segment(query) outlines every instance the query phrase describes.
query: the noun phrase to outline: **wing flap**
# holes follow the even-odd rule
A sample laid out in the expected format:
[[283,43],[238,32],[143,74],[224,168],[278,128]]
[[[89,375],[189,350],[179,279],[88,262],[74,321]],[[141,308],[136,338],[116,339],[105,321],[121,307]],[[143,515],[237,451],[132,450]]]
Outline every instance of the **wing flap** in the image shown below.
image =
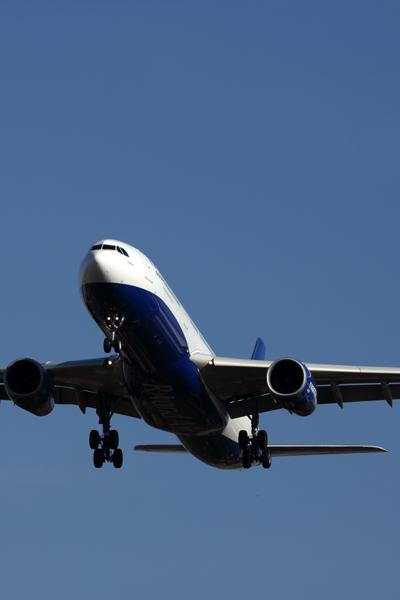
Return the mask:
[[[364,384],[362,385],[339,385],[338,388],[344,402],[352,402],[371,401],[386,400],[386,398],[381,384]],[[336,402],[331,386],[317,386],[318,404],[328,404]],[[390,384],[388,388],[393,399],[400,399],[400,384]]]
[[[83,406],[78,401],[78,397],[75,389],[55,386],[53,389],[54,400],[56,404],[69,405],[78,405],[81,409],[86,408],[92,408],[96,410],[98,406],[98,394],[89,391],[79,390],[79,394],[83,401]],[[106,395],[110,405],[110,409],[112,413],[140,419],[140,417],[129,398],[110,395]],[[5,390],[4,385],[0,385],[0,400],[10,400]]]
[[[344,403],[353,402],[376,401],[387,400],[382,387],[380,384],[366,384],[362,385],[342,385],[338,386],[342,399]],[[248,398],[240,401],[232,401],[227,404],[228,411],[231,418],[236,418],[251,415],[253,404],[252,398]],[[331,386],[317,386],[317,396],[319,405],[328,404],[333,404],[337,402],[333,392]],[[270,394],[259,397],[259,413],[268,412],[281,408],[274,400]],[[388,386],[392,399],[400,399],[400,384],[391,384]]]
[[[108,400],[111,413],[140,419],[141,418],[134,407],[130,399],[126,397],[120,397],[111,395],[107,395]],[[53,389],[55,404],[74,405],[78,405],[82,409],[81,403],[78,400],[76,390],[68,388],[56,387]],[[92,408],[96,410],[98,406],[98,394],[92,392],[79,390],[79,394],[85,408]]]

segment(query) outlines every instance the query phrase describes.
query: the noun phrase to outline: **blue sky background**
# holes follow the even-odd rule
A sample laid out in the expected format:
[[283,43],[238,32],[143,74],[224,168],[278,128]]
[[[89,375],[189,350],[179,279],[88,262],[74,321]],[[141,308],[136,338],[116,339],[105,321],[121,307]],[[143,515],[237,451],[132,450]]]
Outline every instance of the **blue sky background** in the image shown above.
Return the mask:
[[[288,355],[308,362],[400,366],[399,260],[400,183],[399,4],[395,2],[239,2],[234,0],[210,2],[28,2],[4,0],[0,7],[0,82],[1,330],[0,365],[22,356],[58,361],[102,356],[102,336],[80,301],[77,280],[79,265],[89,246],[103,237],[117,238],[139,248],[154,261],[218,356],[250,357],[257,336],[265,340],[268,360]],[[3,598],[102,598],[181,599],[265,597],[277,600],[291,598],[366,599],[399,598],[400,402],[391,409],[384,403],[321,407],[304,419],[279,411],[261,418],[272,443],[378,444],[390,450],[386,455],[274,459],[271,471],[223,472],[206,466],[189,456],[134,454],[134,444],[174,442],[174,438],[136,420],[114,417],[124,452],[124,468],[94,470],[87,436],[98,421],[93,411],[83,416],[77,407],[57,407],[47,418],[37,418],[4,401],[0,408],[0,578]]]

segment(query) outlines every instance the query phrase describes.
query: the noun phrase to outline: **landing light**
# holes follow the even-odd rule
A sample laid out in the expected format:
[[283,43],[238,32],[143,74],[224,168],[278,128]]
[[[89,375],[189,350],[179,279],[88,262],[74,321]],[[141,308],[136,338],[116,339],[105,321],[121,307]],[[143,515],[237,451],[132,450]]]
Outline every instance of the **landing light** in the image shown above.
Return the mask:
[[112,361],[110,360],[108,360],[108,365],[112,365]]

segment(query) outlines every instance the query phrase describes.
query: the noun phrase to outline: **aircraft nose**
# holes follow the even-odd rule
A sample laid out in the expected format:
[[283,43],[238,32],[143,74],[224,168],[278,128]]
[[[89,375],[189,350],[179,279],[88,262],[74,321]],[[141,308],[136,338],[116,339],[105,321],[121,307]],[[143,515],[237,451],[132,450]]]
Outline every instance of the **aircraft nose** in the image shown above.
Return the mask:
[[108,259],[108,255],[107,251],[97,250],[90,250],[85,257],[81,265],[79,275],[79,282],[80,286],[87,284],[94,283],[109,282],[110,280],[109,272],[110,268],[110,262]]

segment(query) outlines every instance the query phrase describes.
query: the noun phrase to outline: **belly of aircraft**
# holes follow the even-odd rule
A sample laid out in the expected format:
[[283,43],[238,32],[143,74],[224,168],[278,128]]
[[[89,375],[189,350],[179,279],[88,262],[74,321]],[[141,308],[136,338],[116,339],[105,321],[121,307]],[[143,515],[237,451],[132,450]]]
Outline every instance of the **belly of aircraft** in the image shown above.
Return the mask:
[[136,410],[147,424],[155,428],[181,435],[204,435],[222,431],[226,425],[228,418],[225,406],[205,389],[197,368],[190,360],[187,341],[177,320],[167,305],[156,295],[141,288],[124,284],[103,282],[86,284],[81,289],[83,298],[89,311],[96,322],[107,336],[108,332],[108,315],[118,315],[121,324],[116,333],[122,344],[123,369],[126,386]]
[[221,432],[227,424],[228,418],[227,412],[223,404],[216,398],[212,398],[206,389],[194,364],[187,357],[161,371],[149,373],[141,371],[127,364],[124,365],[125,382],[135,408],[146,423],[153,427],[179,435],[207,435]]

